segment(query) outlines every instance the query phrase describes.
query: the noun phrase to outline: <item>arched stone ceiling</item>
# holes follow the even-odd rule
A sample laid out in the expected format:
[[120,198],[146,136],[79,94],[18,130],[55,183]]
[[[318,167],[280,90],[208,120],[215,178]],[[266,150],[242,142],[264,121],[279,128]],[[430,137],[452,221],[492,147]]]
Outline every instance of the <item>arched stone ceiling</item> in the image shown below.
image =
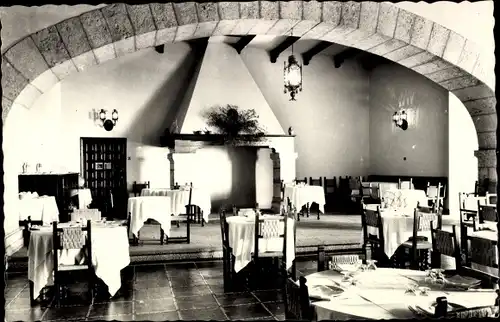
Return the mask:
[[26,37],[8,49],[2,56],[2,120],[6,120],[9,110],[17,105],[28,107],[43,93],[70,74],[141,49],[162,44],[217,35],[289,35],[292,27],[294,36],[327,41],[357,48],[381,56],[405,66],[430,79],[457,96],[467,108],[472,117],[478,134],[479,148],[477,152],[480,182],[488,178],[491,186],[497,182],[496,167],[496,129],[497,125],[496,102],[492,81],[488,80],[486,72],[492,69],[481,56],[479,47],[461,35],[429,20],[399,8],[389,3],[366,2],[308,1],[253,1],[249,2],[175,2],[134,5],[114,4],[73,17]]

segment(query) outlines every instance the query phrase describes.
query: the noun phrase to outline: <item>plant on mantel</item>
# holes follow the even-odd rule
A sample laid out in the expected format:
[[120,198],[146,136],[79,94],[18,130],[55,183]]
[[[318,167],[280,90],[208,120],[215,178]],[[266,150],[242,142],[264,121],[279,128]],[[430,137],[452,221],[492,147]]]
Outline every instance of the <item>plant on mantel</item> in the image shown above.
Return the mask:
[[215,129],[217,134],[221,135],[224,144],[229,144],[236,145],[244,143],[257,142],[261,141],[265,138],[265,134],[263,130],[259,125],[258,120],[258,116],[254,109],[244,110],[240,110],[238,106],[228,104],[224,106],[214,106],[208,109],[205,116],[207,120],[207,125]]

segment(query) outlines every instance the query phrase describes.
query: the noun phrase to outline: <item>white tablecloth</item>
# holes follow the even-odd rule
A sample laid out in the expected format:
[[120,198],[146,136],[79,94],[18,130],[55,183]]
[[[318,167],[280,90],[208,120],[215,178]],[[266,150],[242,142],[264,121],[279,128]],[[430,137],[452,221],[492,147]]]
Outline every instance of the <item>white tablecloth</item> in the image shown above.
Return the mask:
[[31,198],[27,198],[19,200],[19,220],[22,221],[28,219],[28,216],[31,216],[31,220],[36,221],[41,221],[45,224],[49,224],[55,221],[59,222],[59,212],[57,204],[54,196],[40,196],[42,197]]
[[[398,247],[409,239],[413,234],[414,208],[407,207],[398,209],[392,208],[381,209],[384,243],[384,252],[389,258],[394,254]],[[419,236],[426,236],[430,242],[431,240],[431,233],[430,232],[419,232]],[[372,227],[368,227],[368,233],[379,235],[376,229]],[[370,205],[365,206],[368,210],[376,210],[376,205]]]
[[285,202],[289,199],[293,206],[295,206],[298,210],[308,203],[310,205],[314,202],[319,205],[319,210],[324,214],[325,196],[323,187],[319,186],[299,185],[293,186],[285,186],[284,191],[284,198]]
[[[189,190],[183,190],[177,189],[173,190],[165,188],[156,188],[152,189],[143,189],[141,192],[141,196],[166,196],[171,197],[172,207],[172,213],[175,215],[184,214],[186,210],[185,206],[189,204]],[[207,223],[209,220],[209,215],[211,211],[211,200],[210,196],[206,190],[198,188],[193,188],[192,193],[191,204],[194,205],[199,206],[203,213],[203,218]]]
[[90,189],[78,189],[78,208],[81,209],[86,209],[92,202],[92,198]]
[[390,189],[385,191],[384,195],[381,195],[384,199],[388,206],[408,208],[416,208],[419,203],[421,207],[422,206],[428,207],[428,199],[424,190],[397,189]]
[[[128,238],[127,234],[126,227],[110,224],[106,225],[102,224],[94,224],[92,227],[92,261],[97,276],[108,286],[109,292],[112,296],[118,291],[121,286],[121,282],[120,271],[130,263]],[[34,298],[37,298],[44,286],[53,285],[53,250],[52,227],[44,227],[40,230],[31,232],[28,254],[29,261],[28,266],[28,278],[34,283]],[[66,250],[61,253],[60,258],[61,263],[70,264],[74,264],[75,260],[80,254],[82,250]]]
[[[229,229],[229,245],[232,249],[235,257],[235,271],[238,272],[250,263],[254,249],[255,237],[255,219],[242,216],[233,216],[227,218]],[[263,238],[259,240],[259,252],[281,252],[283,249],[283,238]],[[286,252],[287,268],[291,267],[295,258],[295,247],[293,237],[293,219],[288,218],[287,247]],[[277,217],[273,215],[262,215],[261,218],[265,219],[269,218],[272,219]]]
[[171,197],[163,196],[149,196],[145,197],[132,197],[128,199],[128,211],[130,218],[130,231],[136,236],[144,224],[147,219],[153,219],[159,222],[164,232],[168,237],[170,233],[171,223],[173,216]]
[[357,285],[353,286],[343,282],[341,273],[333,271],[323,271],[306,276],[307,284],[310,289],[315,285],[328,285],[339,286],[346,290],[343,294],[328,301],[319,301],[313,303],[318,321],[325,320],[364,319],[413,319],[417,317],[409,310],[408,305],[429,305],[441,296],[447,297],[448,302],[458,304],[468,308],[479,306],[494,305],[496,296],[494,290],[485,290],[481,292],[465,291],[442,290],[440,285],[432,286],[427,296],[405,294],[408,284],[424,285],[426,272],[409,270],[379,268],[374,271],[366,271],[356,275]]

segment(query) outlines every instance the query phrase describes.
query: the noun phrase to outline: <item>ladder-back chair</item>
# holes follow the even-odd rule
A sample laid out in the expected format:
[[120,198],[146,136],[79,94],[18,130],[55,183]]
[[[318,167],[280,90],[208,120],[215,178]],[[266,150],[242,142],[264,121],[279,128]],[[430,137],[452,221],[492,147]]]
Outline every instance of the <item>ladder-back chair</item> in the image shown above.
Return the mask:
[[134,197],[137,197],[137,195],[141,195],[141,193],[143,189],[149,189],[150,187],[150,181],[147,181],[143,183],[137,183],[135,180],[132,185],[132,192],[134,195]]
[[431,221],[432,248],[431,267],[434,268],[441,268],[441,255],[443,255],[454,258],[456,270],[458,270],[461,264],[460,259],[460,250],[457,237],[455,224],[452,227],[452,232],[446,231],[439,228],[435,228]]
[[[384,239],[382,222],[380,212],[380,208],[381,207],[377,206],[376,210],[370,210],[365,208],[365,204],[361,202],[362,221],[363,237],[364,242],[363,247],[366,259],[374,259],[379,261],[383,258],[384,248]],[[368,232],[369,227],[374,228],[377,232],[377,234],[373,234]],[[371,252],[370,254],[367,248],[370,248]]]
[[286,320],[305,321],[311,321],[313,318],[313,308],[310,301],[309,296],[308,287],[306,284],[307,281],[305,277],[301,276],[299,279],[298,284],[293,278],[287,278],[284,289],[284,296],[285,318]]

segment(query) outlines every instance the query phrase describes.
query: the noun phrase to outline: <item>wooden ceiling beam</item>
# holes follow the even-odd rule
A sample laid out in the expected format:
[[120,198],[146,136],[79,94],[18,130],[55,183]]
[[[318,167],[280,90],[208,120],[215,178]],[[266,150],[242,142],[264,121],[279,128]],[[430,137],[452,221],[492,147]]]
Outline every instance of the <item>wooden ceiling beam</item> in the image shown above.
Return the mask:
[[354,48],[349,48],[337,54],[333,57],[335,68],[339,68],[344,62],[345,60],[352,59],[364,52],[364,51]]
[[269,52],[270,59],[271,63],[276,63],[277,60],[280,54],[283,52],[301,38],[297,37],[287,37],[284,41],[271,50]]
[[332,43],[326,41],[322,41],[307,51],[302,54],[302,57],[304,65],[308,65],[311,59],[322,51],[326,49],[332,45]]
[[232,45],[234,49],[239,53],[237,54],[241,54],[242,50],[255,38],[255,35],[248,35],[244,36],[241,36],[240,40],[235,43]]

